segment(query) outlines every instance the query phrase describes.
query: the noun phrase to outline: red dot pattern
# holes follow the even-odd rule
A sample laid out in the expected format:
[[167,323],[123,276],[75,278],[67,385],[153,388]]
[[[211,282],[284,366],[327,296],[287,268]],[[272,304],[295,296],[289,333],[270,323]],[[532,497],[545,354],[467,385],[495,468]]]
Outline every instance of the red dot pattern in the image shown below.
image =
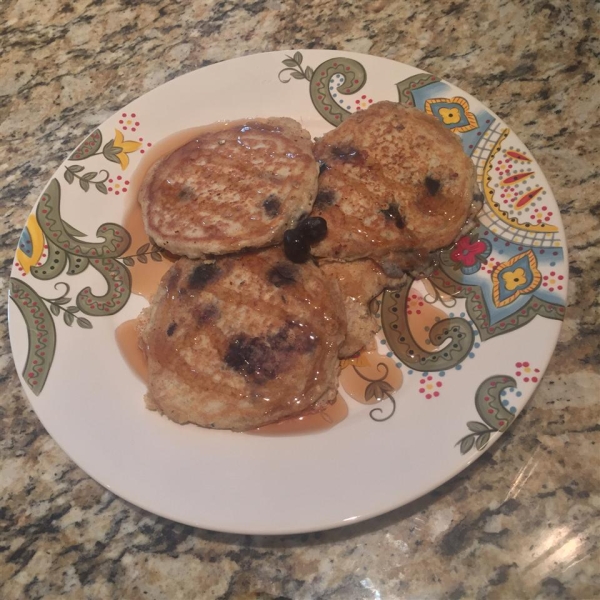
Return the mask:
[[420,386],[418,390],[420,394],[424,395],[427,400],[434,398],[440,397],[440,388],[444,387],[441,380],[434,381],[434,377],[438,375],[428,375],[423,377],[419,380]]

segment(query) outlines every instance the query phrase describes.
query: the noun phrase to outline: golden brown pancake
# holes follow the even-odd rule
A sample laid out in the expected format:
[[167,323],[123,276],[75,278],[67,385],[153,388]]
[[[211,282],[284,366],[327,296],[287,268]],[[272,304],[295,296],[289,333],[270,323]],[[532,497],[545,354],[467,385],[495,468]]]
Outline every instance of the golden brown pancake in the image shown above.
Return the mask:
[[175,254],[195,258],[231,253],[246,248],[259,248],[280,242],[286,229],[294,227],[300,216],[310,212],[317,190],[318,167],[314,160],[310,135],[300,124],[289,118],[252,119],[217,131],[208,131],[157,162],[146,175],[139,194],[145,228],[149,236],[159,245]]
[[398,288],[403,284],[404,279],[397,279],[386,276],[382,269],[373,261],[368,258],[351,262],[321,262],[319,266],[326,276],[332,281],[338,284],[342,295],[346,315],[347,325],[346,336],[339,352],[340,358],[345,358],[353,355],[360,351],[373,341],[373,337],[379,329],[379,325],[372,312],[370,306],[371,301],[375,298],[386,288]]
[[[383,265],[388,273],[397,276],[401,270],[409,270],[426,262],[430,252],[448,245],[455,240],[473,209],[472,205],[475,187],[475,172],[473,164],[463,151],[459,138],[434,118],[416,109],[404,107],[393,102],[383,101],[351,116],[336,129],[325,134],[315,145],[315,156],[322,164],[319,188],[312,215],[325,218],[328,226],[327,237],[311,249],[314,256],[348,260],[369,257]],[[401,267],[396,273],[389,261],[390,257]]]
[[335,400],[338,374],[338,352],[345,333],[344,309],[339,289],[331,284],[317,266],[311,263],[296,265],[286,260],[280,250],[275,248],[209,262],[181,259],[166,273],[146,315],[142,316],[140,345],[147,355],[149,378],[146,400],[148,407],[159,411],[174,421],[221,429],[247,430],[299,414],[308,409],[322,409]]

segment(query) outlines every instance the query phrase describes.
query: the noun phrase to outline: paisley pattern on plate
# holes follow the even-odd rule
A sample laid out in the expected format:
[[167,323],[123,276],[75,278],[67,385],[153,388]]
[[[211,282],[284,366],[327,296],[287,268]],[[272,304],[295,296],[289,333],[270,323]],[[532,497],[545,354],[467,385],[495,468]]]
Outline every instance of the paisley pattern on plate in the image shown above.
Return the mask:
[[[176,79],[133,102],[92,132],[69,156],[43,191],[21,234],[10,281],[10,331],[14,355],[27,395],[49,432],[89,474],[132,502],[179,521],[222,530],[253,533],[296,532],[336,526],[383,512],[429,491],[466,466],[510,426],[538,384],[549,359],[565,310],[567,271],[563,231],[558,208],[542,172],[528,150],[501,120],[474,98],[434,76],[391,61],[351,53],[305,50],[257,55],[206,68]],[[123,227],[138,164],[154,143],[184,129],[224,119],[277,115],[298,118],[317,136],[378,100],[394,100],[427,112],[460,137],[465,152],[473,159],[484,198],[479,227],[439,254],[437,267],[427,280],[413,281],[400,291],[386,292],[371,305],[381,324],[376,349],[341,362],[340,395],[349,402],[347,419],[318,434],[264,438],[177,426],[143,408],[141,383],[125,368],[113,337],[118,324],[135,317],[144,303],[132,291],[132,284],[152,262],[164,260],[161,249]],[[320,458],[332,448],[347,455],[359,446],[362,465],[354,467],[336,463],[342,474],[332,480]],[[248,464],[256,448],[269,448],[255,482],[247,482]],[[281,507],[291,505],[295,496],[305,498],[293,516],[268,509],[263,498],[279,498]],[[226,490],[234,489],[237,481],[245,481],[245,505],[232,513]],[[180,462],[192,456],[198,482],[160,457],[173,453]],[[314,488],[341,499],[339,505],[326,506],[299,491]],[[283,490],[276,475],[286,454],[285,471],[303,473]],[[368,493],[355,474],[365,468],[378,482]],[[393,449],[389,464],[373,463],[383,447]],[[201,461],[207,455],[220,457],[218,475]],[[390,463],[404,474],[398,483],[388,477]],[[420,468],[411,467],[412,447],[422,453]],[[209,492],[202,478],[214,477]]]
[[[429,74],[420,74],[396,83],[399,103],[417,108],[436,118],[446,127],[460,136],[465,152],[472,157],[477,169],[478,182],[484,193],[484,207],[480,217],[481,225],[473,232],[460,238],[454,246],[439,253],[438,266],[429,279],[435,299],[445,295],[463,303],[466,313],[436,319],[424,325],[429,333],[425,348],[416,341],[411,331],[411,322],[407,300],[411,295],[411,285],[398,292],[385,291],[381,304],[381,320],[385,343],[399,360],[397,368],[408,367],[409,373],[426,372],[427,379],[420,384],[427,386],[432,374],[459,367],[467,358],[475,358],[474,347],[476,334],[482,342],[522,327],[537,316],[561,320],[566,306],[561,293],[566,277],[563,254],[559,237],[559,217],[547,205],[545,183],[540,181],[532,158],[525,149],[511,145],[510,132],[498,119],[483,107],[472,111],[467,98],[455,95],[453,87]],[[302,67],[303,55],[297,52],[283,60],[284,68],[278,75],[282,82],[289,83],[291,79],[308,79],[311,99],[317,111],[329,123],[337,125],[354,112],[365,108],[366,94],[353,102],[345,96],[353,96],[367,84],[367,71],[358,61],[341,56],[330,59],[314,67]],[[491,431],[503,431],[515,417],[500,405],[495,409],[503,413],[501,428],[487,429],[476,439],[476,450],[485,450]],[[472,437],[468,436],[460,442],[460,452],[465,453],[473,447]],[[481,416],[480,389],[486,389],[487,378],[476,393],[475,405]]]

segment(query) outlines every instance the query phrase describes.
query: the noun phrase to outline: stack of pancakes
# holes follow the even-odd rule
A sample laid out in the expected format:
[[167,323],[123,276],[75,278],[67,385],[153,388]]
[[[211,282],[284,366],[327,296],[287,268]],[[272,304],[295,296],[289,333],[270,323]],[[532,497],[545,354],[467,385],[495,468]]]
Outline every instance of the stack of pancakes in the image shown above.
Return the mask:
[[[146,405],[177,422],[222,429],[247,430],[324,408],[335,400],[340,358],[354,355],[373,339],[377,326],[368,306],[385,287],[399,287],[406,272],[425,273],[431,263],[432,252],[453,242],[478,211],[474,168],[457,138],[434,118],[391,102],[380,102],[353,116],[312,145],[310,134],[289,118],[257,119],[207,132],[157,162],[146,175],[139,196],[146,231],[155,243],[181,257],[165,275],[151,304],[139,318],[140,344],[148,359],[149,377]],[[307,250],[299,255],[298,244]]]

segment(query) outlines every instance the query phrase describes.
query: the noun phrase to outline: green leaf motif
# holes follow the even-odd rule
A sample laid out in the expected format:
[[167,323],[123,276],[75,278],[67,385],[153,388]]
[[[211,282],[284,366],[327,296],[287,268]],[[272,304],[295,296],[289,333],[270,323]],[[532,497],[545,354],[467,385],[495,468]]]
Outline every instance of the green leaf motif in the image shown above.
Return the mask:
[[51,312],[54,316],[59,316],[60,312],[60,308],[56,304],[50,303],[49,307]]
[[109,192],[108,191],[105,184],[102,182],[99,182],[95,183],[96,190],[104,194],[106,194]]
[[305,70],[304,75],[307,80],[310,81],[312,80],[314,73],[313,69],[311,67],[307,67]]
[[67,182],[67,183],[72,184],[74,180],[74,176],[72,172],[67,168],[64,174],[64,177]]
[[89,181],[86,180],[82,178],[79,180],[80,187],[84,190],[82,191],[88,191],[90,186]]
[[147,256],[143,254],[136,257],[140,263],[146,264],[148,261]]
[[118,163],[120,162],[117,156],[121,151],[121,148],[116,148],[113,144],[114,140],[110,140],[103,148],[102,153],[106,159],[112,162]]
[[475,441],[474,436],[470,435],[469,435],[462,440],[460,444],[460,451],[463,455],[467,453],[471,450],[473,446]]
[[80,309],[76,306],[71,306],[66,309],[69,313],[70,313],[74,314],[78,312],[79,312]]
[[152,252],[150,255],[152,260],[156,261],[157,262],[161,262],[163,259],[163,257],[161,253],[159,252]]
[[89,181],[93,180],[94,178],[97,174],[97,172],[88,172],[81,177],[82,180]]
[[68,312],[64,312],[64,316],[63,316],[65,324],[68,326],[72,326],[74,319],[74,317],[72,313]]
[[304,74],[296,71],[294,71],[290,73],[291,77],[295,78],[296,79],[303,79],[305,78]]
[[472,421],[467,422],[467,424],[468,429],[475,433],[483,433],[489,431],[489,429],[485,424],[478,422]]
[[77,173],[83,171],[84,169],[84,167],[80,165],[72,165],[66,168],[73,173]]
[[55,299],[52,301],[54,304],[61,305],[68,304],[71,300],[71,298],[65,296],[65,297]]
[[297,65],[296,61],[295,61],[292,59],[285,59],[282,61],[284,65],[291,68],[295,68]]
[[486,446],[490,438],[490,433],[489,431],[478,437],[476,444],[476,448],[480,451],[484,449]]
[[122,259],[124,264],[129,267],[133,267],[135,264],[135,262],[133,258],[129,257],[125,257]]
[[77,319],[77,323],[81,328],[88,329],[92,329],[92,325],[91,321],[86,318],[81,317]]
[[299,66],[302,63],[303,59],[303,57],[301,53],[300,52],[296,52],[294,55],[294,59]]
[[138,248],[136,252],[136,254],[145,254],[150,247],[150,243],[146,243]]

